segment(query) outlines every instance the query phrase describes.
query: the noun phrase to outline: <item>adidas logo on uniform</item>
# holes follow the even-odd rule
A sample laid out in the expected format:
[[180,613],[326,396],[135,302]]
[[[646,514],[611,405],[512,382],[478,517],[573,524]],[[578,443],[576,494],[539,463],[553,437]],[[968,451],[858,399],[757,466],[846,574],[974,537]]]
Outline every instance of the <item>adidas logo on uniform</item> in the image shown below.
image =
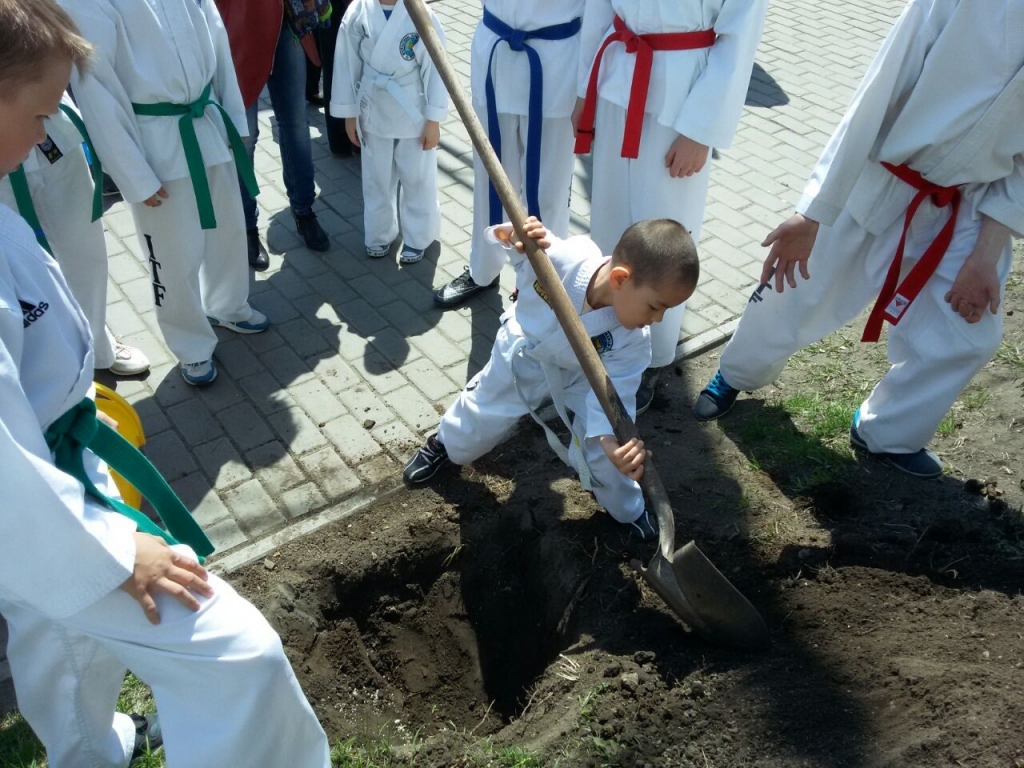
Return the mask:
[[19,299],[19,303],[23,313],[23,328],[27,328],[33,323],[42,317],[45,312],[50,308],[48,302],[41,302],[38,304],[33,304]]

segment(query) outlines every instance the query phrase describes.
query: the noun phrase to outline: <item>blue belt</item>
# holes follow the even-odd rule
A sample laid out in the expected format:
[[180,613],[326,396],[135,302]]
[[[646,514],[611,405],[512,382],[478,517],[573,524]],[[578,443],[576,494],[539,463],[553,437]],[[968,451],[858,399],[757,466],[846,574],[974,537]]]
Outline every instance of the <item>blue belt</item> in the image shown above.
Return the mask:
[[[526,152],[526,200],[528,213],[540,218],[539,199],[539,186],[543,100],[543,71],[539,55],[536,50],[525,42],[530,39],[557,40],[568,39],[578,34],[581,28],[581,19],[577,17],[568,22],[528,31],[514,29],[484,8],[482,23],[499,37],[490,51],[485,88],[489,139],[497,156],[501,160],[501,139],[492,72],[492,67],[495,50],[501,42],[506,42],[512,51],[527,53],[530,69],[530,80],[527,145]],[[495,187],[489,183],[489,222],[492,227],[503,222],[501,205]]]

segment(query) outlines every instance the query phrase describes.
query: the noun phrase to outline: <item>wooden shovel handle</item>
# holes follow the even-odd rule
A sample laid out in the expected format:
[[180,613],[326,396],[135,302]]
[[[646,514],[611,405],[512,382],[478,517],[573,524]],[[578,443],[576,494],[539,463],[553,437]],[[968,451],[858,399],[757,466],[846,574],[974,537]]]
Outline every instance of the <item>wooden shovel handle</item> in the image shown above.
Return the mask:
[[[406,9],[446,87],[519,238],[524,243],[526,254],[557,318],[620,443],[640,436],[635,424],[626,411],[605,368],[546,253],[525,232],[526,213],[516,191],[512,186],[476,114],[465,95],[427,12],[422,0],[405,0]],[[659,525],[659,547],[664,556],[671,562],[675,537],[673,513],[664,487],[649,456],[645,461],[640,485],[653,506]]]

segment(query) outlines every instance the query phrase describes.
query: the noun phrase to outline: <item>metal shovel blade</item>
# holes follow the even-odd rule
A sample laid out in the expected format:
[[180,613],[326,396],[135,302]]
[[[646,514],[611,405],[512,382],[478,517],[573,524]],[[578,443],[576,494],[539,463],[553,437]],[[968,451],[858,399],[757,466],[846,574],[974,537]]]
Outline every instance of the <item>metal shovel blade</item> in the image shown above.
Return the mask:
[[753,605],[744,597],[698,548],[694,542],[690,542],[673,553],[671,562],[658,552],[645,569],[639,561],[633,560],[632,565],[648,584],[693,631],[705,639],[717,644],[748,651],[764,649],[771,643],[767,626]]

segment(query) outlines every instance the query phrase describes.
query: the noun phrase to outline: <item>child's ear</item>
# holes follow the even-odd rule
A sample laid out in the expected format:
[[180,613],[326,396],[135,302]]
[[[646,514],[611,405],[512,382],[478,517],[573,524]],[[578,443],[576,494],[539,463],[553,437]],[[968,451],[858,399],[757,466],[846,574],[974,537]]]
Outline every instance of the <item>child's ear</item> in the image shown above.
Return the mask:
[[631,276],[631,269],[626,265],[613,266],[609,274],[610,284],[613,290],[619,290]]

